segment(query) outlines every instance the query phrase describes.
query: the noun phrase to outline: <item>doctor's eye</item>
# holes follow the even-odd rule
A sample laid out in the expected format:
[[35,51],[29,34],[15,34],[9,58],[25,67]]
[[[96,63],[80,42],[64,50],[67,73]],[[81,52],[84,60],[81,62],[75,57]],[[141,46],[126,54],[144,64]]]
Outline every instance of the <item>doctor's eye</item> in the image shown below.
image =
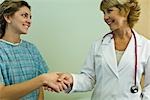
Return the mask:
[[107,11],[107,13],[111,13],[113,10],[114,9],[108,8]]

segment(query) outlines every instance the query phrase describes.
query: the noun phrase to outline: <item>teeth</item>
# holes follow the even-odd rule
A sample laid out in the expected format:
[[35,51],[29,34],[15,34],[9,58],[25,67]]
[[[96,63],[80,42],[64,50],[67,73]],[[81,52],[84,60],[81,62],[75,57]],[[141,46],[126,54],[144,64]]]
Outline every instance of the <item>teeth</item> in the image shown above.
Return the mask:
[[29,26],[24,26],[27,28],[29,28]]
[[112,24],[114,21],[115,20],[110,20],[106,21],[108,25]]
[[29,28],[29,25],[25,24],[23,24],[24,27]]
[[106,22],[108,25],[112,23],[112,21],[110,20],[106,20]]
[[113,22],[108,21],[110,22],[107,22],[108,26],[109,25]]
[[23,25],[27,28],[30,26],[28,25]]

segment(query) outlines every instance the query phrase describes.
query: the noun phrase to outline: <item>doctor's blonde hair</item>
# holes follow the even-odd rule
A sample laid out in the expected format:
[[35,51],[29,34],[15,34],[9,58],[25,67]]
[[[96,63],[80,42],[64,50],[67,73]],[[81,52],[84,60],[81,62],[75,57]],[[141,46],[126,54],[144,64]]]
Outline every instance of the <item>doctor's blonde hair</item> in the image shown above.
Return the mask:
[[[124,16],[127,16],[127,21],[129,25],[130,28],[133,28],[136,22],[139,20],[140,12],[141,8],[140,10],[139,2],[136,0],[102,0],[101,4],[100,5],[100,10],[103,11],[111,7],[118,7],[116,8],[120,9],[120,14]],[[121,2],[124,1],[124,3]]]

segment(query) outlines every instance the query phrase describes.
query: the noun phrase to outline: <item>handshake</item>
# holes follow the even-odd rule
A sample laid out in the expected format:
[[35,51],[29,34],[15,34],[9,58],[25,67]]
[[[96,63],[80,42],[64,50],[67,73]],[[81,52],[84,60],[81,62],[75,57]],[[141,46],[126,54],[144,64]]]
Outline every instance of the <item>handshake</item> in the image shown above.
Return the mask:
[[46,73],[40,76],[43,78],[41,78],[42,80],[42,85],[44,88],[44,90],[47,90],[53,92],[58,92],[58,93],[62,91],[67,90],[67,89],[72,87],[73,83],[73,78],[71,74],[67,73],[56,72],[52,72],[50,73]]

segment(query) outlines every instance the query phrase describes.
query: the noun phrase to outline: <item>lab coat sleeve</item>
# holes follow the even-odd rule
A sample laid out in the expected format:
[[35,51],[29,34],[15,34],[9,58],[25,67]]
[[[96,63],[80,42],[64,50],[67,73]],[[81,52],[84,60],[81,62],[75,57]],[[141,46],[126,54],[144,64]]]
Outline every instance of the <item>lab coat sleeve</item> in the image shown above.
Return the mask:
[[82,69],[80,74],[72,74],[73,78],[73,86],[71,91],[69,92],[80,92],[92,90],[95,84],[95,76],[94,61],[94,55],[95,47],[94,45],[96,44],[93,44],[88,55],[83,67],[83,69]]
[[142,95],[143,94],[142,100],[150,100],[150,58],[149,56],[147,63],[145,67],[145,76],[144,87]]

